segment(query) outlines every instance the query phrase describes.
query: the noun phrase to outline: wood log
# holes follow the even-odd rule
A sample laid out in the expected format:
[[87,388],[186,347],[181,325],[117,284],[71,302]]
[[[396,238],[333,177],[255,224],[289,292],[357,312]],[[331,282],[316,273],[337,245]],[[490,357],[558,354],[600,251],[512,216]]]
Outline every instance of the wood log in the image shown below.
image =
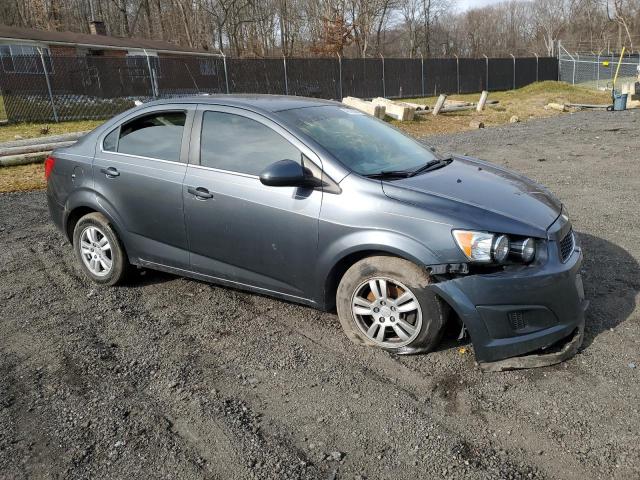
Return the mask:
[[400,104],[388,99],[380,97],[372,99],[372,104],[377,105],[384,106],[386,115],[400,121],[410,121],[414,119],[415,108],[403,105]]
[[545,107],[545,109],[553,109],[558,111],[565,112],[567,111],[567,106],[563,104],[553,103],[554,102],[547,104]]
[[414,102],[398,101],[400,102],[396,102],[396,103],[412,107],[416,110],[416,112],[425,110],[429,110],[430,108],[428,105],[424,104],[412,103]]
[[385,115],[386,111],[385,106],[375,105],[371,102],[366,101],[355,97],[344,97],[341,102],[346,105],[356,109],[362,112],[378,118],[383,119]]
[[440,113],[440,111],[443,107],[447,97],[445,94],[441,94],[436,102],[432,112],[433,115],[436,116]]
[[76,140],[90,132],[88,131],[82,131],[80,132],[74,132],[66,134],[48,136],[24,139],[0,143],[0,148],[18,147],[20,146],[35,145],[49,143],[53,143]]
[[4,157],[0,157],[0,167],[5,167],[35,163],[43,162],[45,158],[49,155],[50,151],[46,151],[44,152],[38,152],[26,154],[8,156]]
[[3,157],[15,155],[33,153],[47,151],[51,151],[55,149],[72,145],[77,141],[67,141],[65,142],[47,143],[43,144],[22,146],[14,147],[10,147],[4,148],[0,147],[0,157]]
[[453,112],[469,110],[475,109],[475,105],[471,105],[463,106],[465,105],[461,105],[459,106],[455,106],[443,107],[440,111],[440,113],[453,113]]
[[488,91],[482,91],[479,102],[478,102],[476,110],[480,112],[484,110],[488,95]]

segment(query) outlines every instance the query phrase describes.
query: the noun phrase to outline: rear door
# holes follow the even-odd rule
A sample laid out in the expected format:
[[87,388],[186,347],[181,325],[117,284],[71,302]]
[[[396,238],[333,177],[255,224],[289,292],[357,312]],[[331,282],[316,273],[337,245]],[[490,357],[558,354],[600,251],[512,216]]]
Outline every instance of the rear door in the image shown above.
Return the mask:
[[278,125],[262,116],[242,109],[208,105],[198,107],[191,142],[191,154],[184,185],[185,219],[191,253],[191,269],[206,275],[294,297],[309,298],[318,244],[318,221],[322,199],[322,191],[306,188],[264,186],[257,176],[267,165],[285,159],[312,162],[321,167],[320,161],[314,153]]
[[126,232],[129,254],[151,262],[182,268],[188,268],[189,260],[183,210],[182,184],[186,171],[189,132],[196,107],[176,104],[158,106],[134,113],[116,128],[105,134],[99,142],[93,166],[93,176],[97,192],[110,211],[114,212]]

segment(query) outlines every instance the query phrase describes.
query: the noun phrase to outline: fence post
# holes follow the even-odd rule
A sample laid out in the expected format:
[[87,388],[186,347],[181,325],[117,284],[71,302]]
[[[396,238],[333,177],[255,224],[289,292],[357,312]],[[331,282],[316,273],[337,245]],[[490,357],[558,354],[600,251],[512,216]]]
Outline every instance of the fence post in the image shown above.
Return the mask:
[[343,95],[342,74],[342,59],[340,53],[337,53],[339,70],[339,99],[341,100],[343,99]]
[[513,60],[513,88],[515,91],[516,87],[516,59],[514,55],[512,54],[510,54]]
[[561,59],[561,49],[562,43],[561,45],[561,40],[558,40],[557,45],[558,68],[557,82],[561,80],[561,70],[562,66]]
[[52,92],[52,89],[48,72],[47,71],[46,65],[43,54],[42,49],[38,47],[38,50],[40,57],[46,81],[46,83],[50,100],[53,114],[55,122],[58,123],[59,119]]
[[149,58],[149,56],[146,50],[147,49],[143,49],[144,55],[145,53],[149,73],[150,83],[151,88],[152,92],[152,96],[155,98],[157,97],[157,93],[156,88],[153,72]]
[[226,56],[222,50],[220,50],[220,54],[222,55],[223,59],[223,65],[225,77],[226,93],[228,94],[230,93],[228,77],[227,64],[226,60]]
[[425,95],[425,87],[424,68],[424,60],[422,52],[420,53],[421,57],[421,87],[422,97],[426,96]]
[[485,90],[489,91],[489,59],[484,53],[483,56],[485,58],[486,72],[486,81]]
[[539,57],[537,53],[533,52],[536,58],[536,82],[540,81],[539,80]]
[[575,85],[575,81],[576,67],[576,61],[574,57],[573,62],[573,69],[572,80],[572,84]]
[[286,57],[283,53],[284,76],[285,88],[285,95],[288,95],[288,88],[287,69]]
[[386,93],[385,74],[385,64],[384,57],[382,53],[380,53],[380,55],[382,62],[382,81],[383,93],[383,97],[386,98]]
[[599,90],[600,69],[600,51],[597,56],[596,71],[597,69],[596,76],[596,89]]
[[454,55],[456,58],[456,68],[457,86],[457,93],[460,94],[460,83],[459,64],[459,60],[458,56],[454,54]]

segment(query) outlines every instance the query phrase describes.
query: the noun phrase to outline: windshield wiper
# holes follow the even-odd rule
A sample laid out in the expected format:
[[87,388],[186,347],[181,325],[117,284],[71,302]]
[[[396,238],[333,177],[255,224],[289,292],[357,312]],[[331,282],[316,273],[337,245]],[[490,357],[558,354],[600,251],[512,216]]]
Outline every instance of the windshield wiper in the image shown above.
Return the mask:
[[364,175],[369,178],[380,179],[403,178],[409,178],[413,173],[413,171],[401,170],[386,170],[380,172]]
[[435,159],[428,162],[424,165],[415,170],[412,171],[408,177],[411,177],[419,174],[424,173],[438,169],[443,167],[449,164],[454,159],[450,158],[439,159]]
[[445,158],[443,159],[435,159],[430,161],[418,168],[413,170],[384,170],[379,172],[366,175],[365,176],[369,178],[382,179],[409,178],[419,174],[435,170],[443,167],[452,162],[452,158]]

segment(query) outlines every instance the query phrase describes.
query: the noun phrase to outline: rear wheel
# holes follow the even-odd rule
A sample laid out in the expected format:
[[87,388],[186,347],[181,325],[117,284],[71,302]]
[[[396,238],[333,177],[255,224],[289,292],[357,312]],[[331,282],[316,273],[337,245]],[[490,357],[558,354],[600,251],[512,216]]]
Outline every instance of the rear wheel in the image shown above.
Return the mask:
[[123,246],[105,216],[97,212],[83,216],[77,223],[74,229],[73,238],[74,251],[85,274],[96,283],[108,285],[114,285],[120,282],[125,278],[128,267],[128,263]]
[[446,318],[446,308],[436,295],[428,289],[431,280],[427,272],[407,260],[394,257],[377,256],[363,259],[355,264],[344,274],[337,291],[336,302],[340,322],[347,336],[356,344],[378,347],[401,354],[419,353],[431,351],[439,343]]

